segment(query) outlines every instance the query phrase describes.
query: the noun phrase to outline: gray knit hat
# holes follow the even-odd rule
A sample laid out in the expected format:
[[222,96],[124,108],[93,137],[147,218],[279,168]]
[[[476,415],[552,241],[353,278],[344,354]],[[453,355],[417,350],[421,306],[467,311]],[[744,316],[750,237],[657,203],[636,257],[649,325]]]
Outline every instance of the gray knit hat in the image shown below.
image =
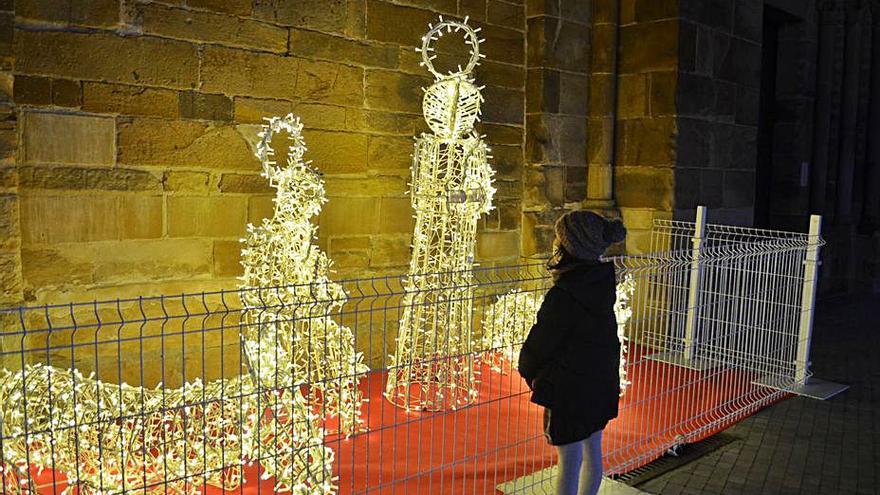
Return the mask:
[[607,219],[593,212],[580,210],[567,213],[557,220],[555,227],[555,233],[560,243],[567,253],[578,260],[597,260],[612,244],[625,240],[626,230],[621,220]]

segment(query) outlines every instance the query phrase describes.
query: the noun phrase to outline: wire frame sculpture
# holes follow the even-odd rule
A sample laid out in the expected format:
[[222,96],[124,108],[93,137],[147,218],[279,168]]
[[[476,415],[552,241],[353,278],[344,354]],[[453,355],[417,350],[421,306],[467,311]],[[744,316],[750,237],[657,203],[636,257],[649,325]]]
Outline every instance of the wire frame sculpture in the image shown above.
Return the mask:
[[[538,312],[544,297],[544,291],[513,289],[497,298],[485,313],[482,322],[482,336],[483,348],[489,350],[485,355],[491,370],[506,374],[516,366],[520,350],[531,328],[536,321]],[[631,383],[627,375],[627,366],[628,338],[626,334],[626,326],[633,313],[630,300],[635,290],[635,282],[632,276],[628,274],[619,279],[616,288],[616,300],[613,308],[617,323],[617,334],[620,344],[620,356],[619,373],[620,393],[621,397]]]
[[[398,407],[421,410],[448,410],[470,403],[476,396],[473,349],[471,279],[478,218],[492,208],[494,189],[492,183],[493,170],[488,163],[489,149],[473,128],[479,119],[482,96],[472,77],[472,71],[480,60],[478,31],[463,21],[444,20],[441,16],[439,24],[430,25],[421,45],[422,63],[435,77],[435,82],[425,90],[422,111],[432,133],[422,133],[415,141],[412,168],[411,202],[416,214],[410,269],[392,364],[386,384],[385,397]],[[432,62],[435,58],[433,45],[442,35],[454,32],[463,34],[465,43],[470,46],[470,57],[466,66],[444,75],[437,71]]]
[[[339,324],[330,316],[339,312],[347,297],[342,286],[329,279],[331,260],[314,242],[317,228],[310,220],[319,213],[326,200],[323,179],[302,159],[306,148],[302,135],[303,124],[292,113],[284,117],[273,117],[263,126],[256,152],[263,165],[263,175],[276,190],[274,215],[257,226],[249,225],[241,260],[244,270],[242,280],[245,329],[245,354],[256,377],[263,386],[287,388],[303,382],[311,383],[307,392],[310,405],[325,419],[325,427],[330,428],[329,420],[334,423],[334,430],[350,435],[362,426],[361,409],[364,400],[357,384],[367,370],[362,353],[355,351],[354,335],[350,328]],[[276,161],[271,139],[283,131],[290,139],[286,163],[281,167]]]

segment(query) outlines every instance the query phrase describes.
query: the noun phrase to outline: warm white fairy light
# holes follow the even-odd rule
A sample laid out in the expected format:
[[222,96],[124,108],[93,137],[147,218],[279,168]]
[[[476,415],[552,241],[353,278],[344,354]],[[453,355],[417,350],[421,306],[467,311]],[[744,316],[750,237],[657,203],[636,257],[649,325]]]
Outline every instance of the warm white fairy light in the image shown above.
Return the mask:
[[[482,340],[490,368],[495,371],[505,374],[516,363],[521,347],[537,318],[537,314],[544,297],[544,292],[534,291],[513,290],[500,296],[485,312],[482,322]],[[633,313],[630,300],[635,289],[635,282],[631,275],[627,275],[616,285],[616,299],[614,306],[617,324],[617,334],[620,344],[620,358],[619,369],[620,395],[624,395],[626,388],[632,383],[628,380],[626,366],[628,349],[626,331],[626,325]]]
[[[432,133],[424,133],[416,138],[412,167],[411,202],[416,214],[409,276],[406,283],[396,350],[391,363],[385,394],[391,403],[407,409],[432,410],[451,409],[471,402],[477,393],[474,375],[471,324],[472,293],[471,274],[478,218],[492,208],[492,200],[495,190],[492,185],[493,169],[488,165],[489,149],[474,129],[483,99],[471,73],[480,60],[478,29],[471,28],[465,21],[444,20],[441,16],[439,24],[429,26],[429,30],[422,40],[422,63],[437,79],[425,92],[423,103],[424,117]],[[470,48],[470,58],[465,68],[442,74],[434,68],[433,44],[445,33],[461,32]]]
[[[263,175],[276,190],[274,215],[257,226],[249,225],[241,260],[244,270],[241,278],[245,325],[244,330],[245,354],[260,383],[267,387],[291,387],[308,382],[308,401],[326,419],[336,419],[340,431],[349,435],[362,427],[361,407],[364,400],[357,384],[367,370],[362,353],[355,351],[353,330],[336,322],[331,316],[338,314],[347,297],[343,287],[329,279],[331,260],[315,243],[317,227],[311,222],[326,201],[323,178],[302,159],[306,149],[302,134],[302,124],[292,113],[283,118],[273,117],[263,126],[256,152],[263,165]],[[284,164],[276,163],[271,140],[280,133],[285,133],[290,142]]]

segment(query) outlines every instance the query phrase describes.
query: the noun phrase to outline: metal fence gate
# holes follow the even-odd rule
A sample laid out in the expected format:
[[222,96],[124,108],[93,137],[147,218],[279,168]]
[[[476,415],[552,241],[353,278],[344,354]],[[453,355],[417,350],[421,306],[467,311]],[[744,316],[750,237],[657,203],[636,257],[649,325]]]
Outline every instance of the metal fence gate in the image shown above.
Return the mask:
[[[251,294],[229,291],[15,308],[0,312],[0,448],[4,493],[297,493],[541,493],[548,485],[555,454],[541,436],[541,410],[528,401],[528,390],[511,366],[551,280],[541,264],[476,269],[431,298],[412,298],[412,286],[405,276],[338,281],[344,291],[312,286],[264,287]],[[780,399],[809,376],[809,340],[820,238],[816,218],[807,235],[706,224],[703,209],[695,223],[658,221],[653,230],[653,253],[612,258],[618,273],[618,316],[626,351],[622,358],[622,380],[627,384],[618,416],[605,431],[605,472],[623,473],[652,461],[674,445],[699,440]],[[415,360],[393,360],[399,324],[414,304],[440,304],[467,297],[471,325],[467,343],[448,346],[440,335],[429,360],[455,362],[448,370],[474,374],[469,400],[438,408],[397,407],[386,399],[388,376],[402,377]],[[352,342],[329,342],[335,328],[349,328]],[[312,303],[290,307],[284,295],[310,296]]]

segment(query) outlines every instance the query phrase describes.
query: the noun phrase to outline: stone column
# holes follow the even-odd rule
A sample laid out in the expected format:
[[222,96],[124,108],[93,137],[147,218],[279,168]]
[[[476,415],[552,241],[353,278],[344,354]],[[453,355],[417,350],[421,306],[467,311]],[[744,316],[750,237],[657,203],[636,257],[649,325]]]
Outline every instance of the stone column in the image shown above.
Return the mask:
[[608,209],[614,207],[613,188],[613,168],[616,150],[616,136],[618,73],[618,41],[620,17],[620,0],[595,0],[594,5],[593,27],[591,47],[592,61],[590,80],[590,104],[588,122],[588,142],[587,197],[583,206],[593,209]]
[[526,151],[526,169],[524,174],[522,254],[526,257],[545,257],[550,254],[555,220],[565,212],[579,208],[586,195],[587,116],[590,64],[591,2],[584,0],[563,0],[550,2],[528,2],[527,10]]

